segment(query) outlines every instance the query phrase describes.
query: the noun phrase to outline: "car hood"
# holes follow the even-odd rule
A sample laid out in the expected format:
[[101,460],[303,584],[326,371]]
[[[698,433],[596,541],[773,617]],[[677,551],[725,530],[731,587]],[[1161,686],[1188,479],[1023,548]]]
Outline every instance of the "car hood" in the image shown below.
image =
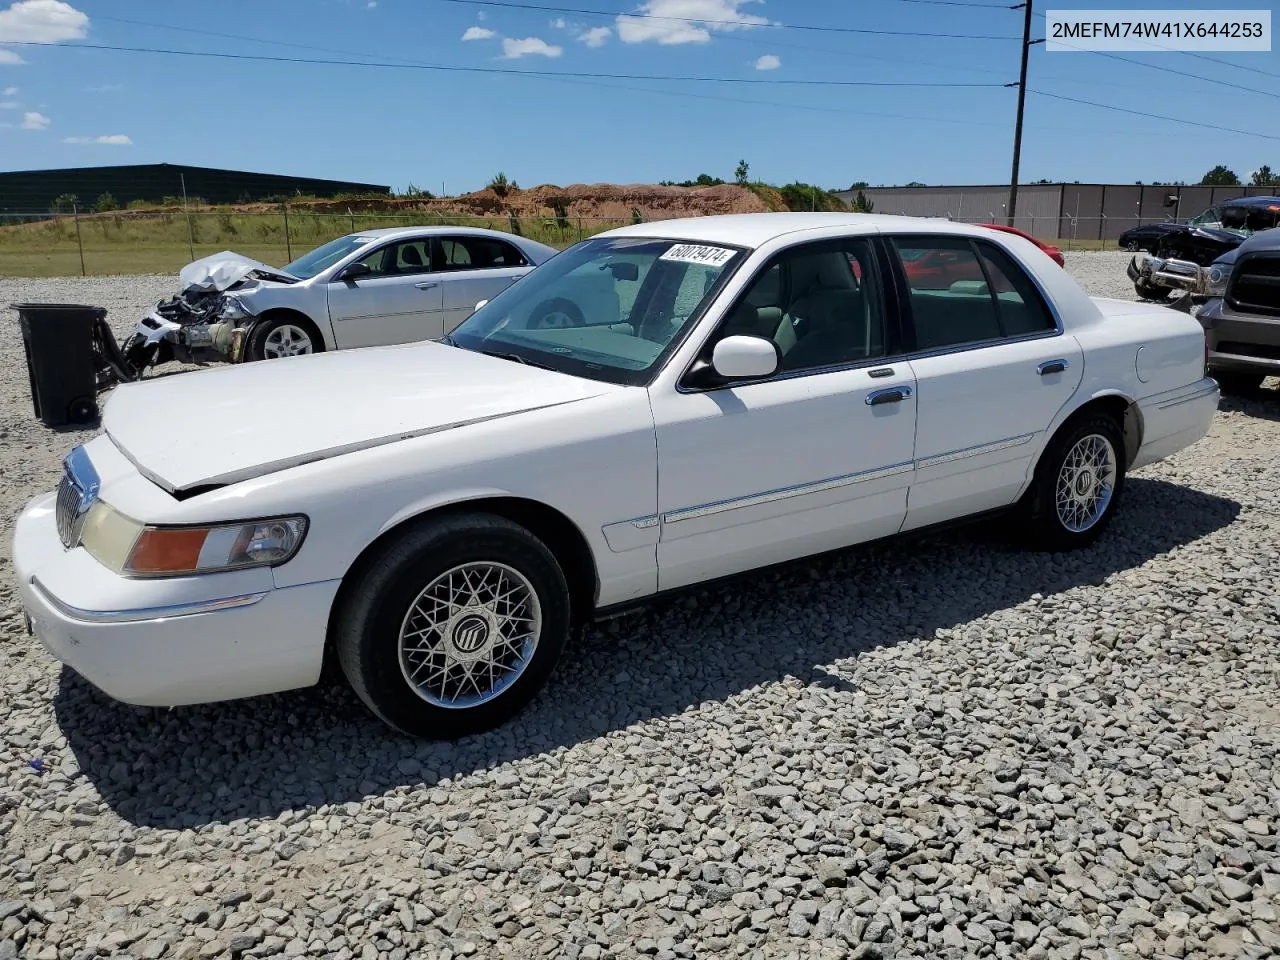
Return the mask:
[[182,290],[194,290],[198,292],[221,292],[229,289],[252,275],[257,279],[268,279],[286,283],[296,283],[299,279],[279,269],[231,251],[223,251],[190,263],[180,271],[179,278]]
[[432,342],[324,353],[210,369],[117,387],[103,409],[103,426],[110,439],[147,478],[172,494],[182,496],[376,446],[582,400],[624,388],[541,369]]

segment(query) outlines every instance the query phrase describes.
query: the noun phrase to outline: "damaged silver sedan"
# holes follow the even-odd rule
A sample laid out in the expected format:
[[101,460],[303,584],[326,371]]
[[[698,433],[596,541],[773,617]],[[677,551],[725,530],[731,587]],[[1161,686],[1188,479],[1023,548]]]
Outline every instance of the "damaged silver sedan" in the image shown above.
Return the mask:
[[[442,337],[468,317],[480,301],[488,300],[558,252],[554,248],[519,236],[485,229],[454,227],[415,227],[366,231],[340,237],[313,250],[280,269],[228,250],[193,262],[180,272],[181,293],[157,305],[120,347],[125,363],[136,372],[170,360],[198,364],[214,361],[246,362],[358,347],[390,345]],[[575,325],[583,321],[551,303],[540,320],[547,326]]]

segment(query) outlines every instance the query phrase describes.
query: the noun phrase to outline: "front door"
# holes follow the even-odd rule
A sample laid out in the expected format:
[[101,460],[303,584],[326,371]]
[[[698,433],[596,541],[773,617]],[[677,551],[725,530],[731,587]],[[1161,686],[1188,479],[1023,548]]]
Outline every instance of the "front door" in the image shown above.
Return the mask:
[[[904,529],[914,529],[1012,504],[1023,487],[1034,458],[1043,447],[1046,430],[1080,384],[1083,372],[1082,351],[1075,339],[1062,333],[1046,302],[1027,273],[997,244],[960,237],[919,235],[888,238],[887,248],[896,256],[907,293],[909,325],[915,336],[910,363],[917,385],[915,472]],[[935,276],[912,272],[910,263],[947,256],[958,279],[944,285]]]
[[352,281],[335,280],[328,284],[328,305],[336,344],[340,349],[395,344],[431,339],[443,335],[443,289],[440,280],[431,270],[429,239],[391,241],[360,258],[373,271],[368,275]]
[[654,387],[652,400],[657,432],[660,534],[658,557],[660,589],[669,589],[895,533],[903,522],[911,474],[916,412],[914,379],[909,364],[891,359],[895,334],[887,320],[882,279],[870,240],[852,238],[794,247],[778,255],[758,275],[703,349],[707,358],[715,341],[729,335],[754,335],[774,340],[782,357],[780,372],[767,380],[694,390]]
[[505,241],[483,236],[460,234],[432,239],[435,275],[432,279],[440,279],[443,290],[443,333],[451,331],[473,313],[478,302],[492,299],[531,268],[519,250]]

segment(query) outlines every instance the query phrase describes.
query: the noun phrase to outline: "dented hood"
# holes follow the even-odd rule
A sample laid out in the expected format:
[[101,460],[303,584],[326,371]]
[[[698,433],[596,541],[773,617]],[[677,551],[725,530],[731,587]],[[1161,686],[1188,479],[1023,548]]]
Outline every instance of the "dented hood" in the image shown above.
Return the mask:
[[269,279],[275,279],[288,283],[298,282],[298,278],[254,259],[229,251],[223,251],[190,263],[180,271],[179,277],[182,291],[193,289],[200,292],[223,292],[256,272]]
[[111,440],[150,480],[173,494],[229,484],[363,449],[598,396],[621,388],[430,342],[409,345],[322,353],[218,368],[118,386],[104,407],[103,425]]

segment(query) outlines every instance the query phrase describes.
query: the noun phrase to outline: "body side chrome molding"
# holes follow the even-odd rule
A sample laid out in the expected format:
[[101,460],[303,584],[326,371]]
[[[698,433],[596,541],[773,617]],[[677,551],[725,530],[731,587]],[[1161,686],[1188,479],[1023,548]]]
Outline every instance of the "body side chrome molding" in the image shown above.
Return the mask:
[[1032,441],[1037,434],[1030,433],[990,443],[948,452],[930,457],[917,460],[915,465],[918,470],[955,461],[974,457],[1024,445]]
[[827,491],[908,473],[914,468],[910,461],[881,468],[773,490],[738,498],[690,507],[663,513],[662,523],[674,523],[711,516],[739,509]]
[[101,611],[84,609],[66,603],[49,592],[34,575],[30,581],[32,588],[51,606],[64,616],[80,622],[102,624],[127,623],[192,616],[251,606],[259,602],[267,596],[267,591],[226,598],[156,607]]

